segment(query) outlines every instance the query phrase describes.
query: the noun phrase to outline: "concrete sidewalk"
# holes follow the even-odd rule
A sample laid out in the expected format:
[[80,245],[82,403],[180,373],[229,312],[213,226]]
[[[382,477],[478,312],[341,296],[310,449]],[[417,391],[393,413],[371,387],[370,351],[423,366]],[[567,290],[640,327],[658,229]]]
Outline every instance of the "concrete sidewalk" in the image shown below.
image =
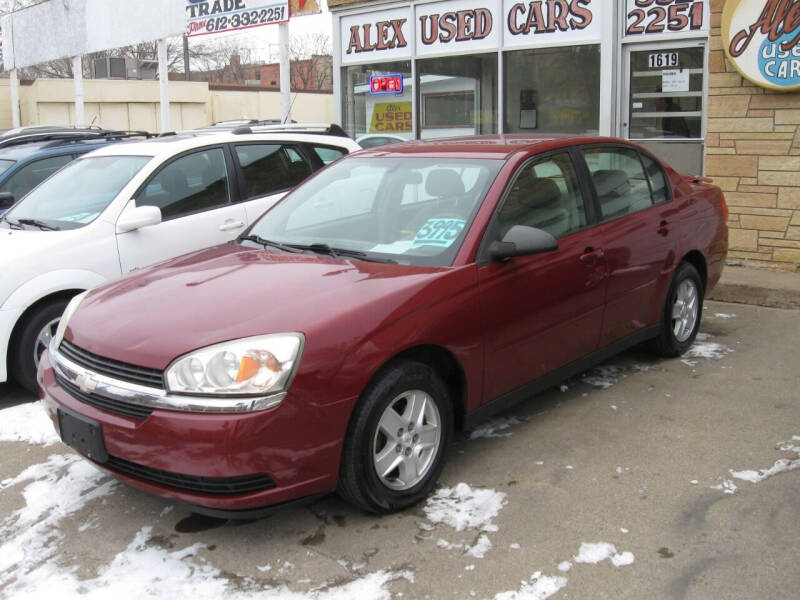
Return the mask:
[[779,271],[739,266],[726,266],[719,283],[708,295],[708,299],[727,302],[758,305],[777,308],[800,309],[800,273]]

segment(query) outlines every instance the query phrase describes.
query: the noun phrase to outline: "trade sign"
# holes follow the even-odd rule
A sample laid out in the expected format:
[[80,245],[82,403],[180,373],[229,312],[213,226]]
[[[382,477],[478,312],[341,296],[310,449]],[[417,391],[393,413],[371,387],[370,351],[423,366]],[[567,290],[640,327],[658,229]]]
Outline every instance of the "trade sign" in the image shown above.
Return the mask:
[[369,78],[370,94],[402,94],[403,90],[403,74],[390,74],[388,75],[371,75]]
[[759,86],[778,91],[800,90],[800,6],[784,0],[728,0],[723,9],[721,29],[724,52],[737,70],[747,79]]
[[187,20],[186,32],[189,37],[234,31],[278,23],[287,22],[290,15],[289,0],[187,0],[186,10]]

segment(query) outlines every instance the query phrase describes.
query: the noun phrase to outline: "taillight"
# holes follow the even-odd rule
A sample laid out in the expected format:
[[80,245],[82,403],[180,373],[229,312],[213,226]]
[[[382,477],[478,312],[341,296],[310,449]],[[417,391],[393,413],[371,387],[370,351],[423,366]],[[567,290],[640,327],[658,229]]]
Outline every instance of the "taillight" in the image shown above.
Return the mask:
[[720,196],[721,206],[722,210],[723,220],[727,221],[728,217],[728,208],[727,203],[725,199],[724,194],[721,190],[719,194]]

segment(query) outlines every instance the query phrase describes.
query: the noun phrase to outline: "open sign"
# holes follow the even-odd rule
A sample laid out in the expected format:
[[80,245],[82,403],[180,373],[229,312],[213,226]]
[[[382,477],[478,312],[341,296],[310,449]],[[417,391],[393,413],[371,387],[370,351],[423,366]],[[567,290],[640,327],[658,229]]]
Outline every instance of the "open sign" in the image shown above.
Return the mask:
[[369,77],[370,93],[373,94],[403,94],[403,78],[402,74],[389,74],[387,75],[373,75]]

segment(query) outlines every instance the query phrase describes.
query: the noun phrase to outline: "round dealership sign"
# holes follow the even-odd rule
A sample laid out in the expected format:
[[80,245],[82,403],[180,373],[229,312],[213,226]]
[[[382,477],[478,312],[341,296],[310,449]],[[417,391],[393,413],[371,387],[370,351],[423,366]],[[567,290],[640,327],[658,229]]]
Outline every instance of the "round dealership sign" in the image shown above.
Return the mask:
[[788,91],[800,89],[800,7],[800,3],[777,0],[728,0],[723,8],[721,30],[724,51],[735,67],[745,78],[762,87],[775,90]]

